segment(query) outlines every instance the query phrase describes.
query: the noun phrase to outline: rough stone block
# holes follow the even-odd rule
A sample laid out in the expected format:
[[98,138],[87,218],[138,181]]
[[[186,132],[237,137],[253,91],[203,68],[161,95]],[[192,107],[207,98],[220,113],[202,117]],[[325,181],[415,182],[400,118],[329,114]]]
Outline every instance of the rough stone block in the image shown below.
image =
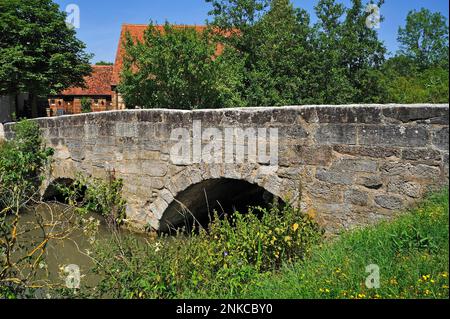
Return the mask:
[[327,183],[321,181],[313,183],[304,185],[306,191],[311,197],[315,198],[319,198],[330,201],[339,202],[342,196],[342,186],[331,185]]
[[286,163],[287,164],[298,164],[309,165],[326,166],[330,165],[333,157],[332,146],[311,146],[294,145],[285,147],[292,149],[293,153],[290,158],[287,159],[282,156],[284,154],[281,154],[281,160],[280,164]]
[[362,176],[357,179],[356,183],[369,189],[373,189],[375,190],[379,189],[383,187],[383,181],[381,177],[379,176]]
[[316,174],[316,178],[321,181],[331,183],[333,184],[350,185],[353,183],[353,175],[348,173],[349,172],[341,172],[331,171],[321,168],[319,169],[318,169]]
[[444,169],[448,170],[447,171],[447,175],[448,177],[449,161],[449,153],[447,153],[443,155],[443,165]]
[[356,144],[357,139],[356,138],[356,126],[348,124],[327,124],[319,127],[316,132],[315,137],[316,142],[320,145],[339,144],[347,144],[352,145]]
[[126,175],[135,174],[142,174],[142,167],[140,162],[136,161],[127,161],[125,162],[119,163],[117,166],[117,170],[121,173]]
[[380,195],[375,197],[375,203],[379,205],[380,207],[391,210],[398,210],[402,208],[404,203],[402,198],[398,196],[392,195]]
[[408,126],[390,125],[380,125],[372,126],[364,125],[358,128],[358,142],[360,145],[389,146],[412,147],[426,147],[429,142],[430,132],[423,126],[416,126],[412,127]]
[[433,136],[432,141],[433,145],[437,147],[439,149],[445,151],[449,151],[449,129],[448,127],[444,127],[433,132]]
[[333,162],[332,168],[334,171],[355,172],[359,172],[374,173],[378,171],[378,164],[376,161],[363,159],[343,159],[339,161],[334,163]]
[[344,193],[344,199],[345,203],[347,203],[360,206],[367,206],[369,201],[369,197],[367,193],[359,190],[354,189],[350,189]]
[[154,177],[163,177],[167,174],[168,170],[168,165],[166,162],[154,161],[143,161],[141,166],[142,168],[142,174],[145,174]]
[[410,168],[410,174],[416,178],[425,179],[438,179],[440,176],[441,171],[438,167],[428,166],[429,165],[419,164],[421,165],[414,166]]
[[359,146],[339,145],[335,145],[333,148],[336,152],[349,155],[356,156],[360,156],[376,158],[400,157],[401,151],[400,149],[392,148],[388,147],[372,146],[371,147],[365,146]]
[[170,205],[173,202],[174,198],[172,194],[169,190],[165,189],[163,189],[159,194],[159,195],[164,201]]
[[421,187],[419,184],[411,182],[401,179],[397,180],[395,180],[389,183],[387,188],[388,192],[396,193],[400,194],[405,195],[412,198],[419,198],[421,195]]
[[394,162],[387,162],[382,165],[380,170],[383,174],[384,175],[389,176],[400,175],[404,176],[410,174],[410,170],[412,166],[412,165],[408,163]]
[[308,138],[309,134],[307,130],[306,131],[304,127],[297,125],[292,125],[291,123],[291,125],[287,127],[283,127],[279,128],[279,139],[282,140],[286,139],[295,140],[301,139]]
[[420,123],[435,124],[440,124],[444,125],[449,123],[449,116],[448,107],[442,106],[403,106],[387,107],[383,109],[383,115],[395,121],[399,121],[405,123],[416,122]]
[[331,106],[327,107],[322,107],[317,112],[319,123],[363,123],[374,124],[381,123],[381,108],[377,107],[367,106]]
[[116,123],[116,136],[121,137],[130,137],[134,138],[139,136],[138,135],[137,125],[132,123],[125,123],[119,122],[121,123]]
[[402,149],[402,158],[406,160],[418,161],[431,162],[437,162],[441,161],[441,153],[438,151],[428,148],[424,148],[416,149],[412,148]]
[[102,123],[98,124],[98,136],[101,137],[107,137],[114,136],[116,132],[115,129],[115,125],[111,123],[105,122],[100,122]]
[[158,123],[163,121],[163,117],[161,113],[156,110],[141,110],[137,111],[137,118],[138,122],[141,122]]

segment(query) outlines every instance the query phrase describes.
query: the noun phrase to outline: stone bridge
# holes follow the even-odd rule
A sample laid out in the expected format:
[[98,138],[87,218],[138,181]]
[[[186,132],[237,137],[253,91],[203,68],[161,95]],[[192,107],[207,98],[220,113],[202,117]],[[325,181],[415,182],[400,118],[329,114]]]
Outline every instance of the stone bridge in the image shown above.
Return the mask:
[[[331,232],[369,224],[391,216],[417,201],[429,191],[448,185],[449,127],[449,109],[447,105],[357,105],[335,106],[299,106],[186,111],[174,110],[131,110],[37,119],[47,144],[56,151],[50,174],[43,188],[43,194],[56,181],[74,180],[77,173],[103,178],[112,172],[124,181],[123,195],[127,202],[127,220],[134,226],[150,226],[156,230],[166,230],[171,226],[180,226],[186,218],[181,212],[188,210],[199,220],[213,210],[225,211],[234,207],[242,210],[249,204],[260,204],[276,198],[297,205],[313,216]],[[12,124],[7,124],[4,129],[6,138],[12,137]]]

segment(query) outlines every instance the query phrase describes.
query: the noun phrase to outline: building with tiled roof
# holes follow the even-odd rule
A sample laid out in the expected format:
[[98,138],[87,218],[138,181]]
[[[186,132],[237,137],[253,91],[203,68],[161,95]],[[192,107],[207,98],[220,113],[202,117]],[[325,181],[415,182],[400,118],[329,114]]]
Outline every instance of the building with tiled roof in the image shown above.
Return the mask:
[[92,66],[92,74],[86,77],[85,78],[85,87],[73,87],[65,90],[58,95],[49,97],[49,115],[77,114],[82,112],[82,104],[81,102],[83,98],[89,99],[91,103],[91,111],[96,112],[114,109],[112,104],[112,100],[114,93],[111,86],[113,71],[113,66]]

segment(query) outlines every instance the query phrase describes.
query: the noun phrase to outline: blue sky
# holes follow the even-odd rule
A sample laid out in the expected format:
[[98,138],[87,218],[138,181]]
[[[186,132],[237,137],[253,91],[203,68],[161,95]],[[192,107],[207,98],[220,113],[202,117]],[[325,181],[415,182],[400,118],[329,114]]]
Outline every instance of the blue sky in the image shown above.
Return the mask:
[[[203,0],[82,0],[56,0],[63,10],[70,4],[77,4],[80,9],[80,27],[77,32],[80,39],[87,44],[87,51],[95,55],[93,62],[103,60],[113,62],[116,52],[122,23],[146,24],[151,20],[162,23],[166,21],[179,24],[203,24],[208,17],[209,5]],[[390,52],[394,52],[399,48],[396,39],[399,26],[403,25],[408,12],[413,9],[427,8],[434,12],[440,12],[448,18],[449,12],[449,4],[447,0],[386,0],[384,5],[381,9],[381,14],[386,18],[378,32],[381,40],[385,42],[386,46]],[[294,6],[303,8],[310,12],[313,22],[315,19],[313,8],[318,0],[293,0]],[[347,5],[351,0],[340,0]]]

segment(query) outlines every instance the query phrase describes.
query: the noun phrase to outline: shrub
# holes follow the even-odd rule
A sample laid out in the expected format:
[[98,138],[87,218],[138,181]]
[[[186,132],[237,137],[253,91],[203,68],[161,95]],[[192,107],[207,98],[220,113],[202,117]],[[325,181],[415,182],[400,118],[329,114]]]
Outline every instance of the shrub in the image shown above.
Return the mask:
[[89,98],[83,97],[81,100],[81,109],[82,113],[88,113],[92,112],[92,100]]
[[18,123],[14,126],[14,132],[15,136],[13,140],[4,143],[0,145],[0,210],[7,208],[13,209],[21,206],[27,203],[36,193],[41,182],[41,175],[46,168],[53,153],[52,149],[44,147],[42,138],[41,138],[38,123],[31,121],[25,120]]
[[126,215],[126,203],[121,194],[123,186],[123,180],[115,178],[111,173],[107,180],[105,180],[78,175],[74,182],[69,185],[60,184],[56,186],[59,192],[63,195],[65,200],[69,205],[77,208],[78,213],[83,215],[89,212],[96,213],[106,218],[108,225],[117,226],[122,224]]
[[190,237],[180,232],[174,237],[163,236],[150,240],[138,240],[125,237],[101,242],[97,246],[93,257],[97,264],[94,270],[102,279],[96,289],[89,292],[99,297],[130,298],[171,298],[188,297],[192,294],[207,295],[219,291],[232,296],[244,291],[249,284],[277,269],[284,263],[289,263],[303,258],[314,244],[320,240],[322,232],[315,222],[292,207],[280,209],[275,207],[270,209],[253,208],[246,214],[235,213],[232,217],[221,220],[215,217],[208,230],[193,231]]

